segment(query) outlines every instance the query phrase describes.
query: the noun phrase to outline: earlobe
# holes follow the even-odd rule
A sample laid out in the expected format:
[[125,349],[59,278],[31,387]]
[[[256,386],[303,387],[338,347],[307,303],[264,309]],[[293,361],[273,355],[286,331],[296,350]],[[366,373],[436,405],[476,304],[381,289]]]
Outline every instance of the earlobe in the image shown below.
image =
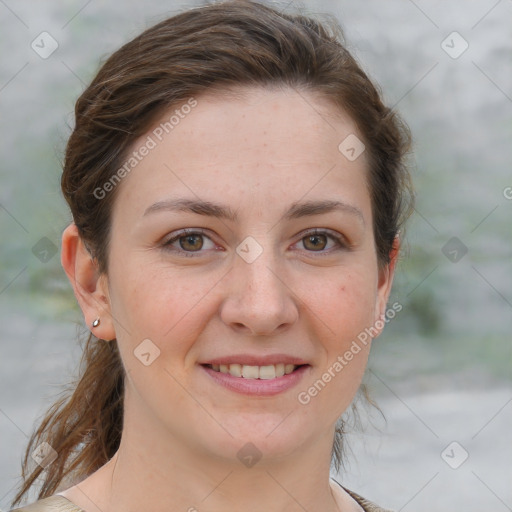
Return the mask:
[[[111,315],[107,278],[99,273],[97,262],[86,248],[75,224],[71,224],[63,231],[62,241],[61,263],[73,288],[75,296],[83,313],[86,324],[96,337],[106,340],[110,340],[116,337]],[[93,328],[93,324],[99,318],[101,320]]]

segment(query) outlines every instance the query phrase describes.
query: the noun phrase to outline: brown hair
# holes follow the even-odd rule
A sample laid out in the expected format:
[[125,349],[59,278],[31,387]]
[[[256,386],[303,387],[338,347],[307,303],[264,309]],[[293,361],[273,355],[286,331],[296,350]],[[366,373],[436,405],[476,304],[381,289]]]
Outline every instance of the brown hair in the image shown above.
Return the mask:
[[[371,197],[377,259],[380,265],[388,263],[394,239],[410,212],[413,197],[409,175],[404,159],[410,144],[409,130],[396,113],[383,104],[377,89],[344,46],[342,30],[334,18],[321,23],[303,15],[291,15],[249,0],[231,0],[189,10],[158,23],[119,49],[105,62],[92,82],[76,102],[75,126],[67,144],[61,185],[81,237],[103,273],[107,272],[111,214],[118,186],[100,199],[93,193],[119,170],[135,140],[149,130],[154,122],[169,108],[214,89],[221,90],[245,85],[290,87],[319,93],[349,114],[358,126],[369,158],[368,183]],[[116,341],[100,344],[91,333],[84,349],[78,378],[49,410],[28,444],[22,468],[22,487],[11,505],[17,504],[43,471],[41,466],[33,464],[30,457],[34,448],[45,440],[59,455],[46,469],[38,499],[46,497],[88,476],[107,462],[119,447],[123,418],[124,372]],[[332,454],[333,463],[337,470],[342,462],[344,422],[338,421]]]

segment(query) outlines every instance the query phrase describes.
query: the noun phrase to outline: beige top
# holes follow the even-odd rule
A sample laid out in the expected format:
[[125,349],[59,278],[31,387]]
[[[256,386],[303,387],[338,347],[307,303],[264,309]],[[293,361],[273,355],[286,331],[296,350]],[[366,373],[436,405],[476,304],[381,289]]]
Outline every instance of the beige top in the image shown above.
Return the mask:
[[[83,510],[66,498],[60,495],[54,495],[49,497],[45,498],[21,508],[12,509],[10,512],[84,512]],[[354,492],[342,486],[337,482],[362,508],[366,512],[391,512],[390,510],[384,509],[366,499]]]

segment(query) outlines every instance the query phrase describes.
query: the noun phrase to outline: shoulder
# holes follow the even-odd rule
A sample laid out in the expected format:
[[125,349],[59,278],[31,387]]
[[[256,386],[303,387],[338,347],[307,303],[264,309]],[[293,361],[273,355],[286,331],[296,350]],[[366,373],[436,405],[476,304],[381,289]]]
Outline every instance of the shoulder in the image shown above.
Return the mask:
[[393,512],[388,509],[383,508],[370,501],[356,493],[344,487],[343,487],[348,494],[362,507],[365,512]]
[[363,497],[355,492],[348,489],[337,482],[336,483],[340,486],[361,506],[364,512],[392,512],[391,510],[383,508],[372,502]]
[[[21,508],[12,509],[10,512],[83,512],[83,510],[78,507],[65,497],[59,495],[55,495],[43,499],[28,505]],[[393,512],[379,506],[336,482],[362,507],[365,512]]]
[[13,509],[9,512],[83,512],[81,509],[65,497],[58,495],[54,495],[19,508]]

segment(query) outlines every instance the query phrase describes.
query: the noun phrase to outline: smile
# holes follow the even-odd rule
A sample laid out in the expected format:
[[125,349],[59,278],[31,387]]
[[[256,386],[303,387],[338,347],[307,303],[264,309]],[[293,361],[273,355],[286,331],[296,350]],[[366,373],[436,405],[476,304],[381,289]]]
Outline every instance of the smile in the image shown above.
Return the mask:
[[258,379],[267,380],[288,375],[298,368],[298,365],[280,363],[273,365],[257,366],[249,365],[235,364],[217,364],[205,365],[214,371],[226,374],[229,374],[234,377],[249,379]]
[[254,396],[272,396],[288,390],[296,386],[311,369],[310,364],[299,364],[301,365],[279,363],[270,365],[254,366],[256,365],[245,365],[237,363],[225,364],[215,364],[201,364],[200,366],[209,378],[222,387],[234,392]]

